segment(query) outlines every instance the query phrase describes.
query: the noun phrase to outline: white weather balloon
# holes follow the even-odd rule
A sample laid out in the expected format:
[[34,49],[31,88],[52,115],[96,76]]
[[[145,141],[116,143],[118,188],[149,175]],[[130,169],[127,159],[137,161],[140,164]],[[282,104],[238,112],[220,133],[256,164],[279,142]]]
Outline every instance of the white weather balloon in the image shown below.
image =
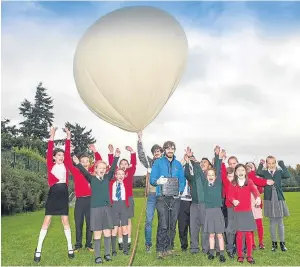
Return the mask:
[[77,89],[84,103],[99,117],[109,123],[129,132],[137,132],[143,129],[155,119],[177,87],[186,64],[188,44],[184,30],[176,19],[169,14],[157,8],[144,6],[122,8],[109,13],[98,20],[88,29],[80,40],[75,53],[73,70]]

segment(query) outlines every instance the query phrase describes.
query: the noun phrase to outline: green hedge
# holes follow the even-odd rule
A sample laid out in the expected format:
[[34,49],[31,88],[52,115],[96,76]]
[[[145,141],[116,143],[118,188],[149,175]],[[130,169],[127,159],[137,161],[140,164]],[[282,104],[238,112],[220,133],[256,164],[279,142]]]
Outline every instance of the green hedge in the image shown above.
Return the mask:
[[48,192],[49,189],[47,183],[46,174],[36,173],[28,170],[12,168],[3,161],[1,164],[2,171],[1,169],[1,214],[11,214],[28,211],[34,211],[43,207],[44,207]]
[[300,187],[283,187],[283,191],[286,192],[300,192]]

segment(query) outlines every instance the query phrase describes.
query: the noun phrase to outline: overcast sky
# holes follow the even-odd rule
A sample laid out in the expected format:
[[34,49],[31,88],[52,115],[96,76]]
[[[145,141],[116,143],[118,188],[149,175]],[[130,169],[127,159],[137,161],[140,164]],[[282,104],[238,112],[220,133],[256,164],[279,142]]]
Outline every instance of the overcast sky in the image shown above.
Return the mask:
[[[287,164],[296,165],[300,160],[300,3],[224,3],[204,2],[166,3],[153,2],[147,4],[163,8],[175,16],[182,24],[185,29],[189,43],[189,55],[188,64],[182,80],[177,89],[158,117],[144,131],[144,146],[149,156],[151,147],[155,143],[162,144],[167,140],[173,140],[177,147],[177,157],[182,158],[184,146],[191,146],[197,157],[207,157],[212,158],[214,145],[218,144],[227,150],[228,155],[236,155],[241,161],[258,160],[271,154],[282,160]],[[87,28],[98,18],[108,12],[130,3],[71,2],[59,3],[36,2],[14,3],[3,2],[2,7],[2,51],[1,116],[18,123],[22,119],[18,113],[18,108],[23,99],[33,100],[37,84],[41,81],[48,90],[48,94],[54,98],[55,124],[62,128],[65,121],[76,122],[92,129],[97,141],[96,146],[101,154],[106,156],[108,143],[121,148],[124,157],[129,158],[124,147],[129,144],[136,150],[137,136],[110,125],[95,116],[84,104],[78,94],[73,76],[73,57],[78,40]],[[139,164],[136,174],[144,174],[146,170]],[[64,136],[61,130],[58,137]]]

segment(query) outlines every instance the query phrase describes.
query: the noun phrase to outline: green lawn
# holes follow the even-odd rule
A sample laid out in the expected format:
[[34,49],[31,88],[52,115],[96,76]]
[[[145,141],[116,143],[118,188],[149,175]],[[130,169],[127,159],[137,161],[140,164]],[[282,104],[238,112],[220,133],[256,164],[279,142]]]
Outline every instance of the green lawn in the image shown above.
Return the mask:
[[[8,266],[19,265],[37,265],[33,261],[33,254],[36,246],[41,224],[43,219],[44,211],[34,212],[36,213],[21,214],[10,217],[2,217],[2,265]],[[300,211],[299,207],[300,199],[300,194],[297,192],[293,193],[285,193],[291,216],[285,219],[285,223],[287,252],[278,251],[275,253],[270,252],[271,242],[268,227],[268,220],[264,219],[266,249],[263,251],[254,251],[254,257],[257,265],[277,265],[275,266],[291,265],[295,266],[299,265],[299,259],[298,255],[300,250]],[[84,252],[77,254],[75,259],[69,260],[67,256],[67,250],[66,241],[61,223],[59,218],[53,218],[53,220],[43,246],[42,261],[38,265],[49,266],[66,265],[81,266],[94,265],[94,255],[88,252]],[[155,250],[148,254],[144,250],[144,220],[143,218],[139,232],[139,237],[136,256],[132,265],[155,266],[161,265],[178,266],[183,266],[190,265],[194,266],[205,265],[220,265],[219,260],[209,261],[203,254],[193,255],[186,253],[172,259],[157,260]],[[128,264],[130,257],[119,254],[110,264],[104,263],[107,265],[123,266]],[[144,203],[143,198],[136,198],[135,202],[136,206],[134,224],[137,225]],[[70,218],[72,230],[73,244],[75,239],[75,232],[73,216],[73,208],[70,211]],[[228,260],[224,265],[237,265],[236,260]],[[178,235],[175,248],[179,251],[180,245]],[[153,236],[155,236],[157,221],[155,218]]]

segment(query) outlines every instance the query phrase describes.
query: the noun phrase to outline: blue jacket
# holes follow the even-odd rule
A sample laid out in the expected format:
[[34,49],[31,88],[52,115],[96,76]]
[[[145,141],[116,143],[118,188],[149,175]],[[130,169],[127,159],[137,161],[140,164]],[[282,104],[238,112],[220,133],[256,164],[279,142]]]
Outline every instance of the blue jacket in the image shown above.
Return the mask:
[[161,176],[168,177],[175,177],[179,179],[179,193],[183,192],[186,185],[186,179],[184,175],[184,170],[182,164],[177,159],[176,161],[175,155],[171,163],[164,155],[163,157],[156,160],[155,161],[152,167],[151,173],[150,176],[150,184],[154,186],[156,186],[156,195],[159,196],[161,195],[161,190],[160,186],[158,186],[156,182]]

